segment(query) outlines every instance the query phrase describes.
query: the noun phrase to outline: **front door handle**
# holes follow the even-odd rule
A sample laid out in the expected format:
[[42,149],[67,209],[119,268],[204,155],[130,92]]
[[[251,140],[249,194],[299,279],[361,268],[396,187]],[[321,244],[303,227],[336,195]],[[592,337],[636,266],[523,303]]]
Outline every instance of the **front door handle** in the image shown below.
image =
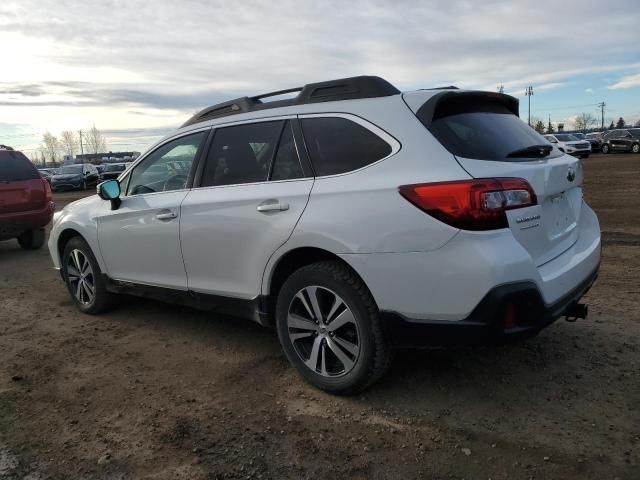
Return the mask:
[[283,203],[277,202],[275,203],[264,203],[257,206],[257,211],[261,212],[280,211],[285,211],[289,209],[289,204],[287,203]]
[[165,212],[156,214],[156,219],[161,220],[171,220],[177,218],[177,213],[169,211],[170,212]]

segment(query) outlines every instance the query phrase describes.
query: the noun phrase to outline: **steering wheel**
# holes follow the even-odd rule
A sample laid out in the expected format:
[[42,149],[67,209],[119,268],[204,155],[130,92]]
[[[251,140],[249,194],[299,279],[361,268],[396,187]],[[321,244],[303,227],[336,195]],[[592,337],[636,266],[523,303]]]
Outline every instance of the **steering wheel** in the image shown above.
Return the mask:
[[185,188],[188,179],[187,175],[182,174],[178,174],[170,177],[165,181],[163,187],[163,191],[179,190]]

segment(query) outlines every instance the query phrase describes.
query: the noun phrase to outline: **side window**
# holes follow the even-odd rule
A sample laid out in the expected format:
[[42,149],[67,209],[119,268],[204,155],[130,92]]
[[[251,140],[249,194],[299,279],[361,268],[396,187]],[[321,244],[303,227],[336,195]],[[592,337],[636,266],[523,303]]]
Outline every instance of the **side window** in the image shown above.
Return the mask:
[[177,190],[185,188],[191,167],[199,148],[209,131],[203,131],[194,134],[178,138],[165,144],[153,152],[134,168],[128,179],[127,195],[132,195]]
[[337,117],[327,117],[325,118],[306,118],[301,120],[304,137],[317,176],[322,176],[343,173],[358,169],[382,159],[391,153],[392,149],[390,145],[371,131],[352,121]]
[[277,142],[282,130],[283,121],[270,121],[226,127],[216,129],[213,141],[210,148],[203,175],[202,187],[216,186],[262,182],[267,180],[269,170]]
[[304,173],[299,159],[294,138],[291,123],[287,121],[281,136],[276,155],[274,159],[270,180],[282,180],[295,179],[304,177]]

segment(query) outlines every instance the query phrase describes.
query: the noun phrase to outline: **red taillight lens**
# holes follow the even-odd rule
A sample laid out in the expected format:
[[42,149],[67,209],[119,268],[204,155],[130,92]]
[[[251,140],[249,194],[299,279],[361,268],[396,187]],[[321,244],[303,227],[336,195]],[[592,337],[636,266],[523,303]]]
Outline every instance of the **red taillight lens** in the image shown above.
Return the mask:
[[42,181],[44,185],[45,193],[45,198],[47,202],[50,202],[52,199],[52,193],[51,188],[49,184],[46,180],[43,179]]
[[400,194],[416,206],[430,215],[447,224],[457,228],[474,231],[507,228],[508,224],[506,210],[527,207],[538,204],[534,191],[526,180],[519,178],[492,178],[459,181],[406,185],[399,187]]

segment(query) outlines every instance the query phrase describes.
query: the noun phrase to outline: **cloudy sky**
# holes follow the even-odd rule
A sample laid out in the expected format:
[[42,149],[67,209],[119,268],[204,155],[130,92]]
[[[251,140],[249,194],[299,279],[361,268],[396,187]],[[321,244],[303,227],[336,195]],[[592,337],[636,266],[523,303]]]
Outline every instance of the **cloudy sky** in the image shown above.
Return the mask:
[[533,85],[532,116],[566,122],[582,111],[599,116],[597,102],[607,102],[606,121],[622,116],[628,121],[640,120],[640,6],[636,0],[618,0],[613,7],[600,1],[428,1],[300,1],[129,0],[2,0],[0,8],[0,141],[30,153],[38,147],[43,133],[96,126],[105,132],[110,150],[142,150],[200,108],[230,98],[297,86],[309,82],[363,74],[382,76],[404,90],[444,85],[493,90],[503,84],[506,92],[521,97],[521,115],[526,116],[525,86]]

